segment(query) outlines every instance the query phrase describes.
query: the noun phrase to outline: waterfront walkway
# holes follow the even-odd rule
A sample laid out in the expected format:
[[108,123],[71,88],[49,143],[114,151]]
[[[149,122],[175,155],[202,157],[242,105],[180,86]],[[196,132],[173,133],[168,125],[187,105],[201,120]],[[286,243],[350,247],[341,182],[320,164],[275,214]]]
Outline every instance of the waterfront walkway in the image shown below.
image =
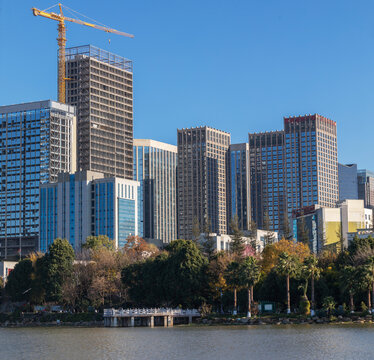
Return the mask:
[[157,326],[171,327],[175,324],[179,324],[192,323],[193,318],[201,317],[199,311],[195,309],[189,310],[165,308],[150,308],[146,309],[104,309],[104,326],[109,327],[123,327],[146,326],[152,327]]

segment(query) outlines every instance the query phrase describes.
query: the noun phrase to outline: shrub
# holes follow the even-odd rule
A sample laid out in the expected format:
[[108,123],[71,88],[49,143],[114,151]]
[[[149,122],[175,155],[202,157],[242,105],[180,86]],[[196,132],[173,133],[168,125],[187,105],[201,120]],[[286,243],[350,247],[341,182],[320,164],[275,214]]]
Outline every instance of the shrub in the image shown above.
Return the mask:
[[300,314],[305,315],[309,315],[310,313],[310,303],[308,299],[306,298],[302,298],[300,301],[299,307],[300,309]]

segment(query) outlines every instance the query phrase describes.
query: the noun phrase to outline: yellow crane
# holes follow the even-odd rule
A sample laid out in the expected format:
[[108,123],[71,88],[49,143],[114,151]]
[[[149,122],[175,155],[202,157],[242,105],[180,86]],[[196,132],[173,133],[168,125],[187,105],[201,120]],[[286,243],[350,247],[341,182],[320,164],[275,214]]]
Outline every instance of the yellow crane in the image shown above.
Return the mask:
[[77,19],[64,16],[62,9],[62,4],[58,4],[60,13],[48,12],[45,10],[40,10],[36,8],[32,8],[33,14],[35,16],[41,16],[53,20],[58,21],[58,36],[57,40],[59,48],[58,71],[58,101],[64,104],[66,100],[65,93],[65,82],[67,79],[66,77],[65,60],[66,30],[65,21],[71,22],[83,25],[107,32],[107,33],[111,33],[132,38],[134,37],[134,35],[123,32],[104,26],[94,24],[84,21]]

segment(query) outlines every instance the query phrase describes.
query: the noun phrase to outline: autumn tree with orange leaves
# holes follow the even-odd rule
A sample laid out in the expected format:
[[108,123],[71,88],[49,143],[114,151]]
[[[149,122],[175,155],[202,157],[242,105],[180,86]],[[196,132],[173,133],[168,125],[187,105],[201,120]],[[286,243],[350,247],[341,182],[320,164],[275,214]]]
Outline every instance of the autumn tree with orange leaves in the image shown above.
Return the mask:
[[283,237],[279,242],[266,246],[263,251],[261,264],[262,266],[262,271],[267,274],[272,268],[276,266],[280,254],[284,252],[291,256],[295,256],[302,263],[306,257],[310,255],[310,250],[308,245],[302,243],[294,242],[291,240],[285,240]]

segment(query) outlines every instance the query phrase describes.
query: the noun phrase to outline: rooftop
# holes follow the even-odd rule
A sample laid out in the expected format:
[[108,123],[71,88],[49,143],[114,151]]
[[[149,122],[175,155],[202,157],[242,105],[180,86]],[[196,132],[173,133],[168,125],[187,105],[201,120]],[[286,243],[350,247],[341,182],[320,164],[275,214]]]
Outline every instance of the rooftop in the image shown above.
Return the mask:
[[82,46],[66,48],[65,51],[66,56],[66,60],[71,60],[80,59],[85,57],[89,57],[108,64],[126,71],[131,72],[133,71],[133,66],[132,61],[123,57],[109,52],[105,50],[99,48],[92,45],[84,45]]

